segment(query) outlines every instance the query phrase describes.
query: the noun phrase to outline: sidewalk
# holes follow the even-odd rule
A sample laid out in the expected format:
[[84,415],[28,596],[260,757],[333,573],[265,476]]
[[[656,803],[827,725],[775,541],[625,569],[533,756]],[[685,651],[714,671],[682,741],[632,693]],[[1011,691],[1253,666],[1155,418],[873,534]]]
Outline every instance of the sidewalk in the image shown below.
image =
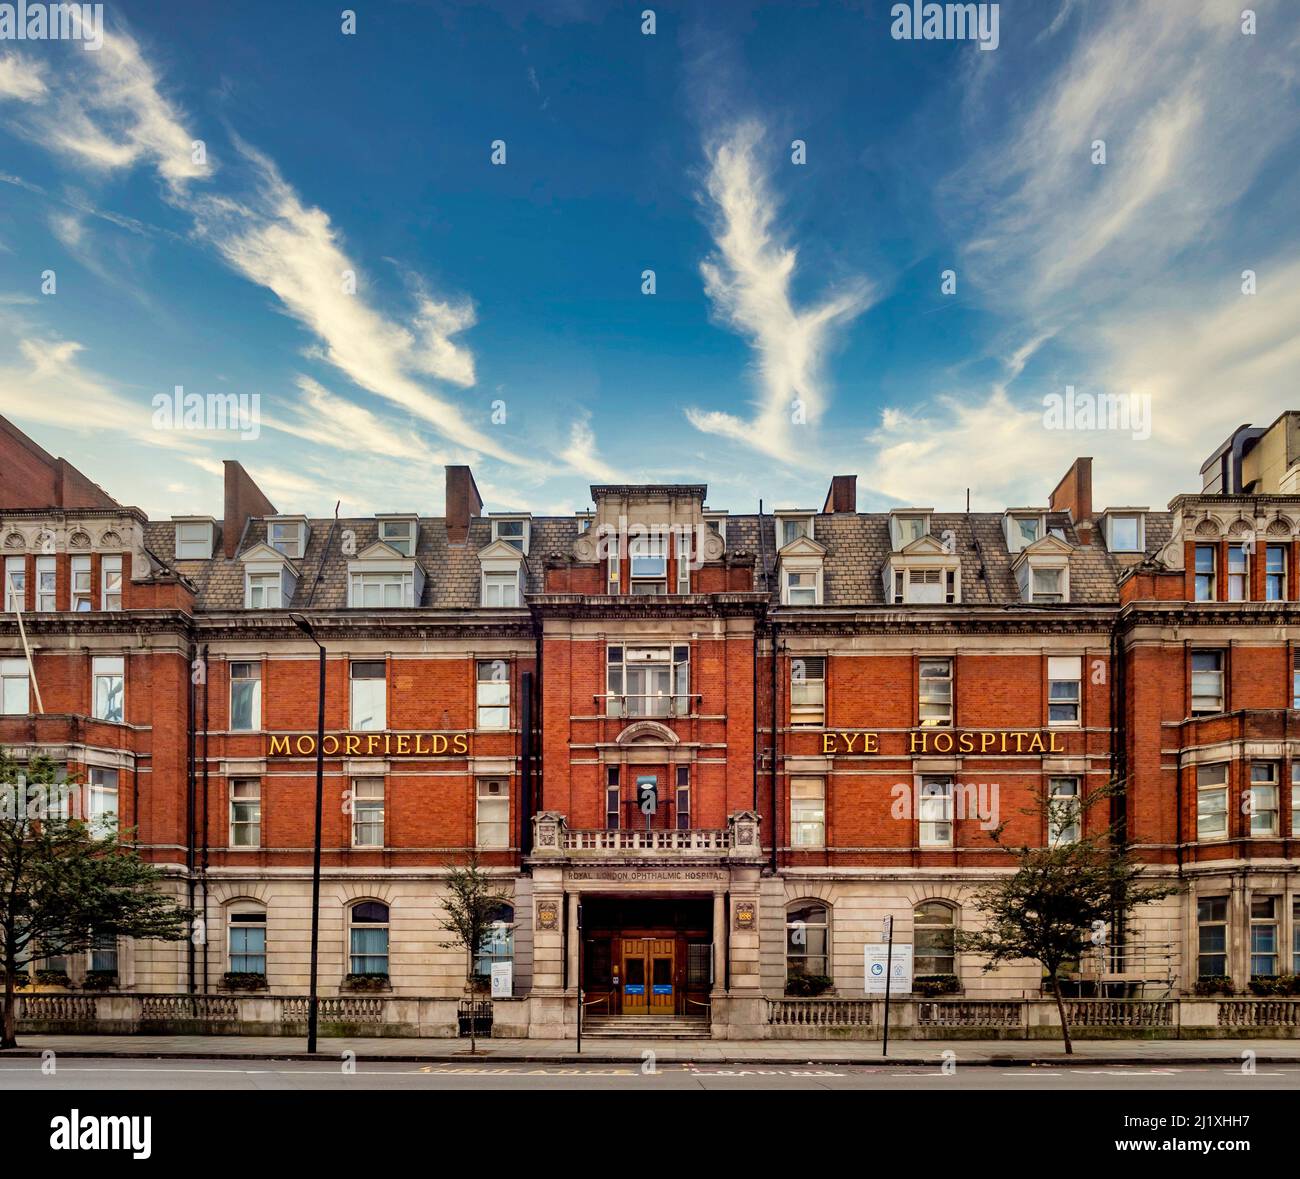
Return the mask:
[[642,1063],[646,1052],[654,1052],[657,1062],[743,1065],[836,1064],[939,1066],[950,1051],[962,1065],[1131,1065],[1162,1066],[1204,1064],[1239,1066],[1246,1051],[1254,1052],[1256,1064],[1300,1064],[1300,1040],[1088,1040],[1075,1042],[1073,1057],[1066,1056],[1059,1041],[923,1041],[891,1040],[888,1057],[882,1059],[880,1041],[616,1041],[585,1038],[580,1056],[573,1040],[499,1039],[479,1040],[477,1055],[470,1057],[468,1038],[321,1038],[315,1058],[305,1053],[305,1039],[281,1037],[58,1035],[20,1035],[18,1048],[0,1052],[0,1058],[37,1057],[47,1050],[67,1058],[162,1058],[256,1060],[334,1060],[350,1050],[357,1060],[417,1063],[514,1063],[575,1064]]

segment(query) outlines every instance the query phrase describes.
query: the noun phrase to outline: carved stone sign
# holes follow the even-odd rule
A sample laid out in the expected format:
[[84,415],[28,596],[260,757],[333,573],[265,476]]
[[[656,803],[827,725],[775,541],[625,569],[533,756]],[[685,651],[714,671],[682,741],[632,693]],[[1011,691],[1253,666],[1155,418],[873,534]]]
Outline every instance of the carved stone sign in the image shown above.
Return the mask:
[[731,878],[727,870],[707,869],[649,869],[572,869],[567,874],[567,879],[575,881],[594,881],[631,883],[726,882]]

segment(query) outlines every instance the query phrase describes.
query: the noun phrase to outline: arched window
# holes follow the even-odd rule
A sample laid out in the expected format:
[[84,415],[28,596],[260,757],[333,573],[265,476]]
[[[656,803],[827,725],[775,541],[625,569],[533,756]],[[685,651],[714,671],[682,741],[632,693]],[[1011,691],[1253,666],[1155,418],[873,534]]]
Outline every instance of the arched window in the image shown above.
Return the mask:
[[481,943],[475,962],[475,975],[485,978],[490,978],[493,963],[513,961],[513,934],[514,910],[510,905],[502,904],[492,913],[492,927]]
[[266,913],[264,908],[255,904],[245,902],[232,905],[228,912],[228,946],[229,972],[233,974],[266,974]]
[[389,906],[375,901],[361,901],[351,907],[350,914],[350,973],[360,975],[389,975]]
[[917,905],[913,911],[915,956],[914,969],[916,977],[955,974],[955,948],[956,910],[948,904],[936,901],[927,901]]
[[800,901],[788,906],[786,922],[787,942],[787,986],[795,979],[829,979],[829,911],[823,903],[812,901]]

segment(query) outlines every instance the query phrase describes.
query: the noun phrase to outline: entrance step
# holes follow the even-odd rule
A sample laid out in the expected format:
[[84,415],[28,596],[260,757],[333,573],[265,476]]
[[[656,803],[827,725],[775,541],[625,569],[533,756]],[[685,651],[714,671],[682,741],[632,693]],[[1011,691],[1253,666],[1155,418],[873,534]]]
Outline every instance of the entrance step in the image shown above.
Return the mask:
[[646,1016],[633,1015],[629,1016],[587,1016],[583,1022],[583,1034],[594,1038],[625,1039],[711,1039],[711,1028],[709,1019],[701,1017]]

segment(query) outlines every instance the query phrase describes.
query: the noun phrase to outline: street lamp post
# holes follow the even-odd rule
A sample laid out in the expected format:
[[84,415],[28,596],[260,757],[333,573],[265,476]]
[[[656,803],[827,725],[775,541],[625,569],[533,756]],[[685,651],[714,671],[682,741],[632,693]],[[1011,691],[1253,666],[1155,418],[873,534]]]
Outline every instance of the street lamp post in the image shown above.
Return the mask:
[[312,886],[312,905],[307,1050],[309,1054],[317,1051],[318,1009],[317,979],[318,975],[319,919],[319,905],[321,874],[322,816],[323,804],[323,751],[326,675],[326,649],[316,637],[311,623],[301,614],[291,614],[290,618],[298,628],[319,647],[319,674],[316,755],[316,786]]

